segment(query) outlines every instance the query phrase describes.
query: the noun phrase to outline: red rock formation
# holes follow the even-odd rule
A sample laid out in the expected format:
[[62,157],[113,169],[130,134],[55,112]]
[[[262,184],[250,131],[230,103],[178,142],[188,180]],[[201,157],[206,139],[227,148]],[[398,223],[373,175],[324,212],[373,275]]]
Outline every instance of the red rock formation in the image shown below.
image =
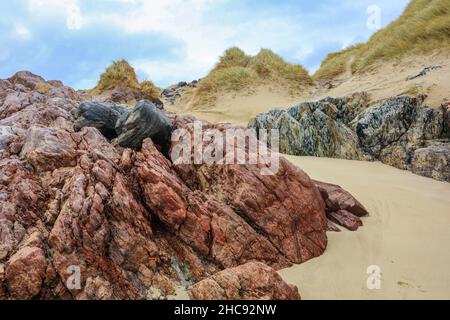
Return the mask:
[[[304,172],[282,159],[276,176],[264,177],[256,165],[209,166],[205,165],[173,165],[148,138],[140,151],[115,147],[95,128],[86,128],[74,133],[74,111],[79,103],[79,97],[74,91],[58,82],[45,82],[50,88],[45,93],[32,89],[44,79],[28,73],[22,73],[0,83],[0,298],[40,299],[142,299],[162,297],[173,294],[177,285],[191,285],[223,269],[232,268],[253,261],[259,261],[277,269],[322,255],[327,243],[325,206],[317,187]],[[262,284],[255,296],[246,292],[243,298],[298,298],[293,289],[280,282],[269,267],[253,264],[231,271],[237,276],[248,271]],[[176,128],[188,127],[192,119],[172,115]],[[245,276],[239,285],[252,290],[251,284],[243,283]],[[77,284],[76,271],[81,275],[79,288]],[[275,285],[276,291],[266,291]]]
[[318,181],[314,181],[319,190],[326,205],[326,212],[329,220],[328,225],[328,231],[340,231],[334,224],[335,223],[352,231],[355,231],[364,224],[360,218],[368,215],[369,214],[366,208],[348,192],[343,189],[339,186]]
[[291,286],[285,283],[275,270],[261,263],[252,262],[232,269],[227,269],[212,276],[194,285],[189,294],[192,299],[199,300],[299,300],[301,299],[296,286]]

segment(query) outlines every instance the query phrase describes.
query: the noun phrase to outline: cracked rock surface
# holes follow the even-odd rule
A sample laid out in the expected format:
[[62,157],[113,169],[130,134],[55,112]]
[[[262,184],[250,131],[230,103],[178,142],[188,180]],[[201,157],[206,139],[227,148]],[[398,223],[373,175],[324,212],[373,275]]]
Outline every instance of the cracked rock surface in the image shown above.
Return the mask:
[[438,109],[429,108],[424,103],[424,96],[411,97],[403,96],[391,98],[373,105],[368,105],[367,93],[356,93],[339,99],[328,97],[319,101],[301,103],[285,111],[276,109],[259,115],[249,124],[250,128],[270,130],[278,129],[280,133],[280,152],[293,155],[327,157],[354,160],[365,160],[380,161],[388,165],[438,180],[450,182],[450,133],[449,126],[450,112],[447,104]]
[[[324,195],[307,174],[284,159],[280,159],[280,170],[273,176],[262,176],[260,165],[205,165],[173,164],[166,154],[178,146],[166,140],[169,128],[191,130],[194,118],[158,112],[156,122],[143,121],[140,109],[149,107],[145,116],[154,117],[156,111],[144,102],[135,107],[126,109],[82,102],[77,93],[59,82],[45,80],[30,73],[23,72],[0,82],[0,299],[154,299],[173,295],[179,286],[188,287],[226,269],[217,279],[231,275],[232,279],[221,298],[248,298],[299,299],[298,290],[284,283],[274,271],[321,255],[327,246],[328,210]],[[123,130],[134,130],[132,149],[116,143],[109,134],[117,125],[124,114],[128,117]],[[229,126],[204,123],[204,127],[224,130]],[[46,83],[49,89],[42,92],[35,89],[38,83]],[[200,293],[193,294],[197,298],[211,298]],[[345,205],[353,203],[351,199],[345,198]],[[236,285],[243,290],[235,293]],[[252,151],[245,149],[248,156]]]

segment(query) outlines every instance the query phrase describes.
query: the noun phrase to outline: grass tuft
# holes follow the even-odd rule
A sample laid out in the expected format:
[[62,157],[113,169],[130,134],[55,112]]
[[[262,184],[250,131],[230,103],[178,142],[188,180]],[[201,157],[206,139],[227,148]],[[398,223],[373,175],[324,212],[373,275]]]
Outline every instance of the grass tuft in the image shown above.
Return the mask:
[[330,79],[344,72],[349,61],[352,61],[351,67],[352,73],[362,73],[368,70],[375,64],[401,57],[408,54],[424,54],[438,50],[446,50],[450,49],[450,0],[412,0],[408,5],[402,15],[396,20],[383,29],[374,34],[367,43],[362,44],[349,48],[337,53],[330,54],[323,62],[320,69],[315,73],[314,78],[319,79]]
[[139,89],[139,82],[136,75],[135,71],[131,65],[125,60],[119,60],[113,62],[101,75],[98,84],[93,90],[99,92],[103,92],[108,90],[112,90],[117,87],[124,88],[135,89]]
[[143,99],[147,99],[151,101],[154,101],[159,98],[161,91],[152,81],[146,80],[139,82],[134,68],[125,60],[119,60],[113,62],[101,75],[98,83],[96,87],[90,91],[90,95],[99,95],[105,92],[118,88],[128,89],[135,93],[141,94]]
[[244,52],[244,51],[237,47],[233,47],[226,50],[223,56],[221,56],[218,63],[214,69],[212,70],[215,71],[232,67],[243,67],[243,68],[247,67],[250,62],[251,57]]
[[34,89],[44,94],[49,92],[51,90],[52,86],[49,84],[45,82],[39,82],[41,83],[37,83],[34,85]]
[[194,104],[200,104],[211,103],[215,101],[220,91],[240,91],[246,89],[251,89],[252,87],[266,83],[271,83],[275,82],[288,88],[298,90],[305,86],[313,85],[313,81],[305,68],[301,65],[291,64],[287,62],[281,57],[269,49],[263,49],[255,56],[250,56],[236,46],[225,51],[224,55],[220,59],[214,69],[210,72],[208,76],[201,80],[194,96]]
[[143,99],[148,99],[146,100],[154,101],[159,98],[161,93],[161,89],[156,86],[153,82],[149,80],[145,80],[140,83],[140,91],[143,97]]

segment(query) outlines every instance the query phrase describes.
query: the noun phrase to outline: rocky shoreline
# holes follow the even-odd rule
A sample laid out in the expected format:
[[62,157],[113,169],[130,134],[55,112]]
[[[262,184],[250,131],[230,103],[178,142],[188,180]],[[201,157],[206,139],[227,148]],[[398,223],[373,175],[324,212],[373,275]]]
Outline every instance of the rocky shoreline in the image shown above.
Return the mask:
[[[262,176],[258,165],[173,165],[166,153],[177,145],[167,139],[172,129],[192,129],[193,118],[163,112],[148,101],[141,101],[134,107],[86,102],[72,89],[57,81],[47,81],[28,72],[20,72],[9,79],[0,81],[0,299],[162,299],[175,293],[177,287],[193,288],[190,294],[193,298],[300,299],[297,288],[285,284],[274,270],[300,263],[321,255],[327,246],[326,230],[337,230],[336,223],[353,231],[363,224],[359,218],[368,214],[363,206],[340,187],[313,181],[301,170],[282,158],[279,172],[273,176]],[[205,122],[204,127],[225,130],[229,125],[215,125]],[[222,278],[235,279],[223,284]]]
[[328,97],[319,101],[301,103],[286,110],[275,109],[267,113],[261,114],[248,124],[250,128],[263,129],[278,129],[280,134],[280,152],[291,155],[324,157],[357,160],[379,161],[395,167],[438,180],[450,182],[450,104],[445,104],[439,109],[428,108],[424,103],[424,96],[411,97],[403,96],[395,97],[369,106],[367,93],[356,93],[342,98],[334,98]]

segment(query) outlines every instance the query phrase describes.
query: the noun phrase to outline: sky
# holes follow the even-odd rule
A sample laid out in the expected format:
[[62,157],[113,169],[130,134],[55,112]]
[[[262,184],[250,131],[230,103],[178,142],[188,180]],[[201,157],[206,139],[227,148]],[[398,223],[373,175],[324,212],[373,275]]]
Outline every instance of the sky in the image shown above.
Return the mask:
[[28,70],[40,75],[48,80],[57,79],[77,89],[93,88],[98,80],[99,76],[112,61],[124,58],[132,64],[141,80],[151,80],[162,87],[181,81],[188,81],[204,77],[227,47],[237,46],[250,54],[255,54],[262,48],[270,48],[290,62],[303,64],[311,73],[317,70],[328,53],[340,50],[350,45],[365,41],[380,27],[384,27],[399,16],[407,5],[408,0],[234,0],[18,0],[3,2],[0,14],[0,78],[7,78],[20,70]]

